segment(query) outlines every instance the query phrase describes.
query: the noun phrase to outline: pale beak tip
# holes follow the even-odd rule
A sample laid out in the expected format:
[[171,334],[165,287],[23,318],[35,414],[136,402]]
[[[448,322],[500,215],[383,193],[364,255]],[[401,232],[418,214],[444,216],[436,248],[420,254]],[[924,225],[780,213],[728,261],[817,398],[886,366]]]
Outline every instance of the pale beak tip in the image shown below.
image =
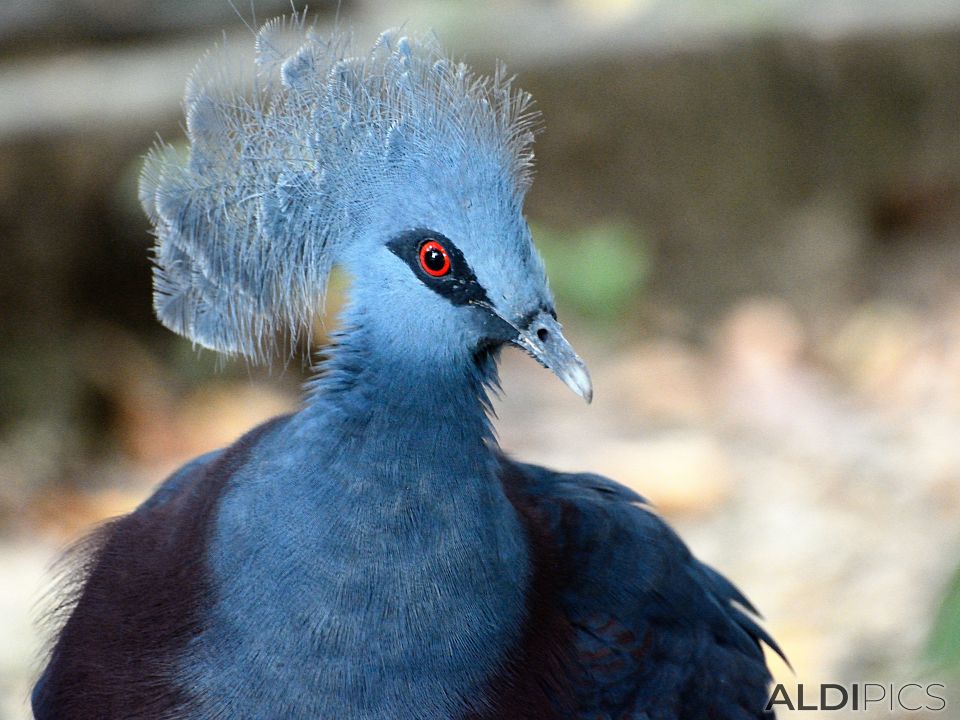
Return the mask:
[[592,403],[593,393],[592,381],[586,367],[581,361],[577,364],[570,367],[562,378],[566,385],[578,395],[588,404]]

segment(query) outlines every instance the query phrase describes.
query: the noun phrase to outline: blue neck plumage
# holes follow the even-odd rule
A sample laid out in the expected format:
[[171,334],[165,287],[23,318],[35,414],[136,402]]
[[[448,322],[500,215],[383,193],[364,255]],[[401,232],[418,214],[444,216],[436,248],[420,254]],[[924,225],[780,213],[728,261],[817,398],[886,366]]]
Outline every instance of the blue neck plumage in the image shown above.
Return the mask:
[[[255,666],[265,656],[303,659],[288,666],[263,698],[244,691],[243,663],[229,669],[212,664],[192,673],[210,697],[230,697],[235,690],[267,717],[276,715],[272,704],[292,695],[310,699],[303,716],[448,718],[479,697],[521,632],[530,567],[529,554],[520,522],[497,478],[493,436],[485,410],[485,384],[495,379],[494,361],[468,355],[429,362],[388,352],[381,327],[368,325],[360,311],[347,313],[347,327],[323,374],[311,387],[307,406],[259,447],[260,458],[223,501],[212,551],[216,556],[218,595],[228,601],[213,612],[208,633],[211,648],[233,643]],[[409,708],[395,704],[410,701],[410,688],[421,690]],[[368,675],[379,667],[384,673],[373,680]]]
[[364,324],[362,313],[350,312],[347,316],[348,330],[338,335],[337,342],[322,365],[318,377],[309,384],[307,418],[323,416],[328,432],[337,430],[352,438],[363,438],[374,443],[383,438],[406,439],[419,454],[434,454],[442,443],[461,454],[468,448],[489,455],[496,443],[489,420],[490,404],[487,389],[498,385],[495,355],[490,351],[443,358],[443,362],[415,361],[394,354],[382,345],[375,331]]

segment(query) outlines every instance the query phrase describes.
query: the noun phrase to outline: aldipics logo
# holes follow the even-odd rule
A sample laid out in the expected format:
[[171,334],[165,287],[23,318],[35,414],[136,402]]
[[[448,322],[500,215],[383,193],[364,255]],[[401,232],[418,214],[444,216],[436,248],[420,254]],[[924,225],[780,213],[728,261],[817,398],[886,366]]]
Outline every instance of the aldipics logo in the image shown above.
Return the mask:
[[765,707],[767,711],[779,708],[795,711],[811,710],[818,711],[848,710],[865,711],[875,711],[938,712],[946,709],[945,686],[940,683],[908,683],[902,684],[865,682],[848,684],[826,683],[817,685],[801,684],[790,686],[780,683],[776,684]]

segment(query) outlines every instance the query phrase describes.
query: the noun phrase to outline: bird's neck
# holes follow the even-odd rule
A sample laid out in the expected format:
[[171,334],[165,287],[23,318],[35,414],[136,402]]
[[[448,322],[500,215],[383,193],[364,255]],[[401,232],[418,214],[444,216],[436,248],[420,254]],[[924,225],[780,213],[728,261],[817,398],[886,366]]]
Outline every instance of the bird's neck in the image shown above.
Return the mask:
[[402,348],[389,345],[393,336],[363,322],[362,317],[355,320],[349,331],[342,334],[316,379],[311,383],[305,419],[322,421],[326,433],[372,461],[382,455],[392,465],[398,464],[398,455],[409,458],[424,470],[434,464],[448,476],[460,469],[463,463],[493,462],[496,445],[488,414],[490,407],[486,387],[497,383],[495,357],[467,351],[429,354],[426,341],[411,353],[410,346],[418,347],[416,340],[409,338]]
[[[481,695],[520,635],[531,564],[523,528],[499,481],[483,388],[489,369],[465,364],[430,368],[390,352],[362,327],[354,327],[334,352],[324,376],[313,386],[307,407],[292,419],[248,483],[241,483],[221,510],[221,544],[215,546],[221,593],[231,604],[213,616],[221,623],[209,630],[215,642],[238,634],[231,618],[243,618],[245,648],[268,647],[274,657],[311,658],[310,662],[293,663],[273,689],[278,700],[292,695],[312,698],[308,716],[353,718],[360,697],[370,711],[362,717],[447,718]],[[231,679],[215,668],[210,683],[243,685],[243,672]],[[385,668],[376,683],[365,682],[368,668]],[[285,578],[282,592],[273,592],[275,577]],[[245,537],[251,538],[250,547],[236,547]],[[397,706],[398,698],[410,698],[410,705]],[[295,629],[281,635],[278,627]],[[320,658],[319,673],[312,658]]]

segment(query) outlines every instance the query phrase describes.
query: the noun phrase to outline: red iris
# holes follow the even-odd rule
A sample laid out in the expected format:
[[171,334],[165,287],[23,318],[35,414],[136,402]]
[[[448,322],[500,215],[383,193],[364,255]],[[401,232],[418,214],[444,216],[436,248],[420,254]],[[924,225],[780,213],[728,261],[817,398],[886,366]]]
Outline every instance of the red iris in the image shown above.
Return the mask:
[[429,275],[433,277],[440,277],[445,275],[450,271],[451,265],[451,261],[448,252],[441,244],[434,240],[429,240],[421,246],[419,253],[419,259],[422,269]]

